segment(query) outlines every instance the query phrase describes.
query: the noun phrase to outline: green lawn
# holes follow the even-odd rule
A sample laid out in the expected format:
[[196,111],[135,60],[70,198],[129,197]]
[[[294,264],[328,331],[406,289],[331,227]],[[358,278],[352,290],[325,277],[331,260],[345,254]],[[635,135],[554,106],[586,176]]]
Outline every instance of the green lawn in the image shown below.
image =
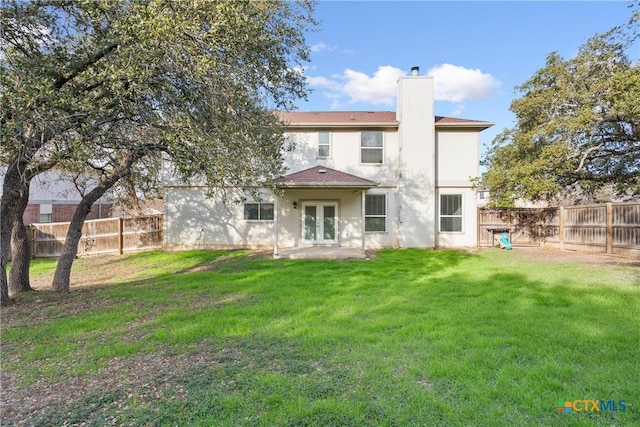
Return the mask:
[[[457,251],[387,250],[368,260],[328,261],[272,260],[247,252],[146,253],[103,260],[97,268],[90,259],[76,261],[73,278],[95,276],[98,268],[113,280],[62,295],[40,290],[21,295],[16,306],[2,311],[3,425],[143,425],[412,426],[423,425],[464,426],[565,425],[640,425],[640,268],[636,266],[535,260],[518,252],[495,250],[472,253]],[[626,411],[570,411],[566,416],[555,410],[559,401],[585,400],[624,401]],[[52,276],[54,262],[34,261],[32,278]],[[41,395],[47,394],[36,411],[21,405]],[[13,396],[7,408],[6,393]]]

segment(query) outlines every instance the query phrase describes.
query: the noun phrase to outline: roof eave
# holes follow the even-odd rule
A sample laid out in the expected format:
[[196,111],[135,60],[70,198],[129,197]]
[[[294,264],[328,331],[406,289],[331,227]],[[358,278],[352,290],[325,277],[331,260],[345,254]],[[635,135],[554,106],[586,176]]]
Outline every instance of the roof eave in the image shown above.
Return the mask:
[[380,184],[373,182],[371,183],[307,183],[277,183],[275,187],[282,188],[307,188],[326,189],[331,188],[354,189],[365,189],[374,188]]
[[355,122],[351,123],[339,122],[300,122],[298,123],[284,123],[287,128],[330,128],[375,128],[396,128],[399,126],[399,122],[392,123],[388,122]]
[[489,122],[483,122],[467,123],[463,122],[457,123],[437,123],[436,121],[435,126],[437,128],[454,128],[458,129],[465,128],[475,130],[479,130],[481,131],[489,128],[495,125],[495,123]]

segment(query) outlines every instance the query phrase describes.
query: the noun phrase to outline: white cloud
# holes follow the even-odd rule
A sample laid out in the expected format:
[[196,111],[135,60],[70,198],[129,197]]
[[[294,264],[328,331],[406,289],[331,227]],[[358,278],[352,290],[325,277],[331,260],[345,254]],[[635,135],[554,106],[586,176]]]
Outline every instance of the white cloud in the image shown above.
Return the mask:
[[310,47],[310,51],[314,53],[319,52],[325,50],[332,50],[330,46],[323,42],[319,42],[311,46]]
[[[397,68],[390,66],[380,66],[376,72],[371,77],[364,73],[346,68],[342,75],[334,75],[329,78],[319,76],[315,77],[311,76],[307,77],[308,83],[312,86],[321,87],[329,90],[322,94],[333,101],[334,106],[345,103],[349,104],[359,102],[369,103],[375,105],[393,105],[395,101],[396,91],[396,84],[399,77],[407,73]],[[345,97],[348,98],[345,102],[340,101]]]
[[389,66],[380,66],[371,78],[364,73],[348,69],[344,73],[344,77],[347,81],[343,87],[344,92],[349,96],[351,103],[360,102],[370,103],[376,105],[394,105],[396,94],[396,84],[399,77],[406,74],[405,72],[397,68]]
[[337,82],[326,78],[321,76],[314,77],[310,76],[306,78],[310,86],[315,86],[327,88],[336,90],[340,90],[341,85]]
[[458,102],[469,99],[486,99],[495,96],[500,86],[500,82],[489,74],[482,73],[480,69],[470,69],[445,63],[432,68],[428,71],[427,75],[434,77],[435,100],[442,101]]
[[450,113],[451,116],[456,117],[461,116],[466,109],[466,106],[462,105],[463,104],[458,104],[454,110]]
[[[362,72],[350,69],[346,69],[341,75],[333,75],[329,78],[320,76],[307,76],[310,86],[326,89],[322,94],[333,101],[333,106],[357,103],[392,106],[395,104],[398,78],[408,74],[403,70],[389,65],[379,66],[372,76]],[[483,73],[478,69],[470,69],[449,64],[441,64],[429,70],[427,75],[434,78],[435,101],[447,101],[455,103],[472,99],[484,99],[496,95],[501,83],[489,74]],[[459,104],[456,109],[459,114],[465,107]]]

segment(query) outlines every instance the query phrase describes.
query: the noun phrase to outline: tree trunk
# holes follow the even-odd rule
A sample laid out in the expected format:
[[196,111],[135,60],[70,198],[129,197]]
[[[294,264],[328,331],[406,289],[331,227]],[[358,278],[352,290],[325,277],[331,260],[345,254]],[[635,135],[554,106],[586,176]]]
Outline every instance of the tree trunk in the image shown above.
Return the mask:
[[21,220],[19,223],[14,223],[12,230],[11,248],[12,260],[9,278],[9,291],[11,295],[15,295],[19,293],[34,290],[30,285],[29,271],[31,256],[31,248],[27,228]]
[[87,196],[85,196],[82,201],[77,207],[69,226],[62,252],[58,260],[52,284],[52,291],[67,292],[70,290],[70,278],[72,265],[77,253],[79,241],[82,236],[82,230],[85,220],[91,209],[93,202],[90,203],[85,200]]
[[[30,261],[30,250],[24,251],[24,246],[17,241],[24,236],[18,229],[12,230],[20,224],[24,227],[22,218],[28,202],[30,175],[25,173],[25,169],[18,166],[23,165],[18,158],[12,158],[4,175],[2,197],[0,201],[0,288],[1,306],[10,305],[9,292],[10,284],[12,292],[30,289],[28,273]],[[17,246],[13,249],[17,251],[12,254],[12,273],[10,278],[7,277],[7,266],[9,258],[9,250],[14,239]],[[28,249],[28,242],[24,243]]]
[[102,181],[93,189],[83,197],[74,214],[68,230],[63,250],[56,267],[52,284],[52,290],[62,292],[68,292],[70,288],[70,278],[72,265],[76,255],[79,242],[82,235],[82,228],[85,220],[90,211],[92,205],[120,180],[130,172],[132,164],[139,159],[145,154],[144,150],[138,150],[130,153],[122,162],[120,166],[110,177],[106,178]]
[[0,203],[0,306],[9,306],[12,302],[9,297],[7,273],[6,269],[9,256],[9,243],[11,239],[10,224],[7,205],[4,194]]
[[77,253],[79,242],[82,236],[82,229],[85,221],[92,207],[93,203],[105,194],[108,189],[112,187],[119,178],[120,177],[113,177],[102,183],[85,195],[75,211],[68,230],[62,253],[58,260],[52,284],[52,291],[67,292],[70,290],[70,282],[71,270],[73,262]]
[[16,208],[12,213],[11,244],[12,261],[9,279],[9,293],[15,295],[19,293],[33,290],[30,285],[29,270],[31,258],[31,247],[29,239],[29,234],[23,220],[23,215],[28,204],[29,194],[30,182],[25,182],[23,186]]

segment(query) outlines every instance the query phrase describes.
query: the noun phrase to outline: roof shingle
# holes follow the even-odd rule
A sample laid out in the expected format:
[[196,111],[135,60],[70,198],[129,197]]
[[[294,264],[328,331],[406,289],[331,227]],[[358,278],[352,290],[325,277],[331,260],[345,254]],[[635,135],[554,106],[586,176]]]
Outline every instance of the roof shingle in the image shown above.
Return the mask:
[[323,166],[318,165],[314,167],[290,174],[275,180],[276,185],[280,187],[333,187],[356,188],[371,188],[379,185],[373,181],[350,174]]

